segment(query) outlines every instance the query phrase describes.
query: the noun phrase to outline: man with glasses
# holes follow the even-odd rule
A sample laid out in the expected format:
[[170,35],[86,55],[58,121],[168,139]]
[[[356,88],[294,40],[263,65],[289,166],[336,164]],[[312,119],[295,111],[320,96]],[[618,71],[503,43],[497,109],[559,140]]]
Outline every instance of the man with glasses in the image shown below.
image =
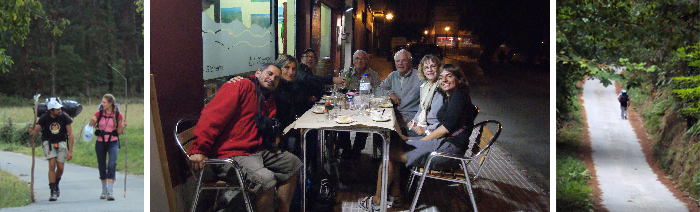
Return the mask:
[[297,72],[296,74],[295,81],[300,82],[304,82],[303,86],[306,93],[310,96],[304,110],[308,110],[313,106],[314,102],[318,101],[324,92],[324,86],[327,85],[346,83],[346,79],[343,77],[336,77],[332,75],[324,76],[318,76],[313,74],[313,70],[314,70],[317,64],[317,55],[315,51],[311,49],[306,49],[301,55],[301,62],[297,68]]
[[[370,81],[371,88],[376,88],[380,83],[379,74],[368,66],[369,61],[368,54],[362,50],[357,50],[353,55],[353,67],[343,72],[341,76],[347,76],[347,86],[348,90],[359,90],[359,83],[363,74],[367,74]],[[350,132],[339,132],[338,135],[340,147],[344,149],[341,156],[345,159],[350,159],[359,158],[361,150],[365,148],[367,133],[356,133],[355,142],[350,148]],[[374,134],[374,140],[379,140],[381,139],[380,135]]]

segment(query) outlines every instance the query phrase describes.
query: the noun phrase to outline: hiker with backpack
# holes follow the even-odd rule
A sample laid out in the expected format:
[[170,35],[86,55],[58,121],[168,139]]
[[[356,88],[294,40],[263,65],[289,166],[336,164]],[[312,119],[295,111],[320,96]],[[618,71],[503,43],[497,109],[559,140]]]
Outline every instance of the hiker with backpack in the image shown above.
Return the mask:
[[618,101],[620,102],[621,114],[621,118],[623,119],[627,119],[627,108],[630,104],[629,95],[628,95],[626,90],[622,90],[620,94],[618,96]]
[[[74,137],[71,126],[72,120],[70,116],[62,111],[63,106],[57,97],[51,97],[46,105],[48,111],[42,114],[34,129],[29,129],[29,134],[34,136],[40,132],[42,133],[42,151],[49,163],[49,170],[48,175],[49,181],[49,185],[51,192],[49,201],[56,201],[60,195],[59,184],[62,175],[64,171],[64,162],[72,159]],[[66,142],[68,140],[68,146]]]
[[[97,128],[94,134],[97,138],[95,144],[95,148],[98,164],[99,175],[102,185],[102,192],[99,199],[107,199],[109,202],[115,200],[113,194],[113,187],[116,174],[115,175],[119,148],[119,136],[123,133],[127,123],[120,112],[114,96],[110,94],[104,94],[101,104],[98,110],[89,122],[89,126]],[[109,162],[105,161],[109,153]]]

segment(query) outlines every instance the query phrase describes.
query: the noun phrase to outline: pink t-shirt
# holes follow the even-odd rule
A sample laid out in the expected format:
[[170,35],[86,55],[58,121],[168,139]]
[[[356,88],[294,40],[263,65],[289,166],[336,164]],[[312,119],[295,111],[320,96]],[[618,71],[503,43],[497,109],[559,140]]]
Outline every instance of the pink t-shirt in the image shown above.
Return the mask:
[[[104,132],[102,133],[110,133],[117,128],[113,119],[113,114],[108,114],[105,112],[102,117],[98,124],[98,129],[102,131]],[[112,136],[111,140],[109,141],[114,141],[118,140],[118,136]],[[102,142],[103,140],[102,136],[97,136],[97,141],[98,141]],[[101,111],[97,111],[95,114],[96,117],[99,117]],[[123,118],[122,114],[120,112],[118,121],[123,119]],[[109,139],[109,135],[105,134],[105,139]]]

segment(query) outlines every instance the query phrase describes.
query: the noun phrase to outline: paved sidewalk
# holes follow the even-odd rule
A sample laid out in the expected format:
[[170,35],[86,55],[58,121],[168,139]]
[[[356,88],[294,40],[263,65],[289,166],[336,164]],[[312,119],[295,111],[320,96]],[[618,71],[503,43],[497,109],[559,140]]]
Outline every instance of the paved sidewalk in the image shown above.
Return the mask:
[[[490,159],[482,171],[474,186],[475,197],[479,210],[484,211],[549,211],[549,194],[528,180],[524,169],[509,155],[502,150],[497,143],[490,155]],[[373,193],[376,185],[378,162],[370,162],[371,152],[371,142],[368,141],[367,147],[363,152],[363,159],[340,163],[341,181],[344,187],[338,190],[338,202],[334,211],[341,211],[362,212],[356,200]],[[417,207],[417,211],[433,212],[438,211],[452,211],[459,212],[472,210],[468,194],[457,184],[441,181],[426,179]],[[396,209],[391,209],[388,211],[409,211],[411,199],[406,199],[403,207]],[[408,198],[412,198],[414,193],[404,195]]]
[[[37,155],[35,162],[35,178],[34,182],[35,196],[36,203],[31,204],[24,207],[4,208],[0,210],[5,211],[49,211],[53,212],[60,211],[144,211],[144,178],[140,176],[129,175],[127,179],[127,190],[126,197],[124,197],[124,173],[117,173],[114,189],[115,201],[109,201],[98,199],[101,192],[101,184],[98,177],[98,172],[96,168],[87,167],[66,163],[63,176],[60,183],[61,195],[56,202],[48,202],[50,194],[48,183],[48,163],[41,155]],[[0,151],[0,168],[19,177],[21,179],[28,182],[30,181],[31,166],[31,156],[10,152]],[[123,165],[123,158],[118,163],[118,165]]]

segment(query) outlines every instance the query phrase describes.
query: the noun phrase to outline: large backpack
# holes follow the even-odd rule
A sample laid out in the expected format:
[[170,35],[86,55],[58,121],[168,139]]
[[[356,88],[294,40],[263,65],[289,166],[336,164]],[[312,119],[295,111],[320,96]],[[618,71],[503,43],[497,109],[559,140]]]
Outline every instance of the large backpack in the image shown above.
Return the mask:
[[629,101],[629,97],[627,93],[622,93],[619,100],[621,104],[622,103],[625,104]]
[[[67,113],[71,118],[74,118],[78,116],[82,111],[83,107],[76,101],[71,100],[67,100],[61,101],[60,98],[56,97],[56,99],[64,106],[61,108],[63,112]],[[37,117],[39,117],[48,111],[47,102],[48,104],[48,97],[45,102],[39,103],[38,104],[36,110]]]

